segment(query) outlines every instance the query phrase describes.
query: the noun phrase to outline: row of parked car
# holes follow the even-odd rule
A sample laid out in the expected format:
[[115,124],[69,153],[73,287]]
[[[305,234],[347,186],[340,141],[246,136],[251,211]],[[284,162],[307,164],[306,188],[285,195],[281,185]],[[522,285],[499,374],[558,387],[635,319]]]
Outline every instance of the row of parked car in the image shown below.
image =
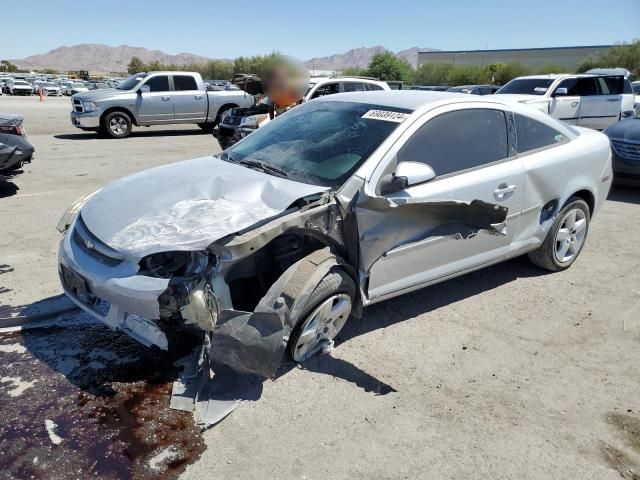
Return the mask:
[[0,78],[0,95],[4,94],[13,95],[37,95],[42,91],[45,95],[52,96],[71,96],[75,94],[91,90],[114,88],[120,83],[120,80],[109,80],[92,82],[65,78],[61,79],[49,79],[42,77],[37,78],[22,76],[5,76]]

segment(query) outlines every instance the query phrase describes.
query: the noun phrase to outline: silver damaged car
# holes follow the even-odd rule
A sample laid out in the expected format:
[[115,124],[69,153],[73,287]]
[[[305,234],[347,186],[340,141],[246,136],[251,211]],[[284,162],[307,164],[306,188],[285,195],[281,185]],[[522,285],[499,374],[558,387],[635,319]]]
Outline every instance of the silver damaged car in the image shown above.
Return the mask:
[[317,99],[290,110],[219,155],[162,166],[117,180],[71,206],[60,222],[59,272],[65,292],[77,305],[111,327],[123,330],[143,344],[165,349],[189,330],[204,336],[212,361],[242,372],[272,377],[287,350],[296,362],[328,349],[350,316],[361,317],[363,307],[526,253],[534,264],[551,271],[565,270],[577,259],[585,243],[591,219],[604,202],[612,181],[611,151],[607,137],[596,131],[568,126],[532,108],[500,97],[475,97],[463,94],[413,91],[345,93]]

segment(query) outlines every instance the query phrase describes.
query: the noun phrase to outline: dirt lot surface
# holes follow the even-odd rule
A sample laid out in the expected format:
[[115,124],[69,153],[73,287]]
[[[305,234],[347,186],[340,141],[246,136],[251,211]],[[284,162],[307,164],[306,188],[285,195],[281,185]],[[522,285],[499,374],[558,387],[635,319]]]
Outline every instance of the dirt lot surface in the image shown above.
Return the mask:
[[[593,222],[587,244],[576,264],[565,273],[547,274],[520,258],[366,309],[363,318],[347,324],[333,353],[298,366],[284,365],[275,381],[268,381],[221,423],[201,434],[186,413],[168,410],[170,386],[179,369],[175,362],[189,349],[183,345],[167,353],[148,350],[80,314],[51,328],[0,334],[0,397],[3,419],[0,423],[0,478],[21,478],[176,478],[397,478],[640,479],[640,253],[640,190],[616,188]],[[214,151],[214,139],[189,127],[138,129],[129,140],[104,140],[72,128],[68,120],[69,99],[2,98],[0,111],[24,114],[28,136],[37,149],[36,158],[14,182],[0,185],[0,216],[4,230],[0,238],[0,313],[61,293],[56,272],[57,220],[70,202],[113,179],[160,164],[206,155]]]

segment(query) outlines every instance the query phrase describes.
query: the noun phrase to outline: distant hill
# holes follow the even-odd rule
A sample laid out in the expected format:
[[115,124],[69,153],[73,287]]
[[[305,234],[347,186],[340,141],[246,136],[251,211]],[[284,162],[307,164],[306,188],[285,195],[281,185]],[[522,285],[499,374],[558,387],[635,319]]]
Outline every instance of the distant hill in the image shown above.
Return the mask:
[[[374,47],[365,47],[353,49],[341,54],[335,54],[330,56],[313,58],[305,62],[306,68],[320,70],[342,70],[349,67],[366,68],[375,54],[387,51],[389,50],[382,46],[376,46]],[[396,52],[395,55],[401,58],[405,58],[412,66],[416,67],[418,58],[418,50],[434,51],[437,49],[413,47],[409,49]]]
[[127,66],[133,56],[137,56],[145,63],[156,60],[164,64],[188,65],[210,60],[206,57],[188,53],[181,53],[174,56],[161,51],[123,45],[115,47],[99,44],[80,44],[72,46],[62,46],[43,54],[34,55],[23,59],[11,60],[20,67],[30,69],[38,69],[51,68],[62,71],[75,70],[101,71],[108,72],[123,72],[127,70]]
[[[62,46],[43,54],[39,54],[20,59],[10,60],[21,68],[33,70],[39,70],[50,68],[61,71],[86,70],[94,72],[125,72],[130,61],[133,56],[139,57],[145,64],[156,60],[163,64],[189,65],[205,62],[210,58],[189,53],[181,53],[174,56],[161,51],[123,45],[115,47],[101,44],[80,44],[72,46]],[[306,67],[318,70],[341,70],[348,67],[364,68],[368,66],[372,57],[377,53],[388,51],[384,46],[375,46],[352,49],[344,53],[323,57],[313,58],[305,62]],[[407,59],[409,63],[415,67],[417,62],[419,47],[415,47],[397,52],[396,56]],[[427,47],[425,50],[434,51]]]

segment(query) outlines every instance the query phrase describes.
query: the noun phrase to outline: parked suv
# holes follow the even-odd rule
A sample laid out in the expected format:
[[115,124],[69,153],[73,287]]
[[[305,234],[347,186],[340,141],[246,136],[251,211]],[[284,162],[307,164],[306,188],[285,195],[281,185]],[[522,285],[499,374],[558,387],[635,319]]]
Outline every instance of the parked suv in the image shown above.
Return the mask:
[[334,76],[330,77],[312,77],[309,82],[310,86],[304,98],[305,101],[328,95],[347,92],[366,91],[391,90],[388,84],[374,78],[366,77],[351,77]]
[[30,95],[34,92],[34,88],[26,80],[16,79],[10,79],[12,78],[6,80],[6,84],[5,89],[8,94],[13,95]]
[[570,124],[601,130],[605,129],[622,118],[624,112],[630,112],[634,110],[634,96],[630,81],[623,75],[608,75],[586,74],[580,75],[560,74],[519,77],[512,80],[498,90],[496,94],[510,94],[517,100],[535,107],[555,118]]

